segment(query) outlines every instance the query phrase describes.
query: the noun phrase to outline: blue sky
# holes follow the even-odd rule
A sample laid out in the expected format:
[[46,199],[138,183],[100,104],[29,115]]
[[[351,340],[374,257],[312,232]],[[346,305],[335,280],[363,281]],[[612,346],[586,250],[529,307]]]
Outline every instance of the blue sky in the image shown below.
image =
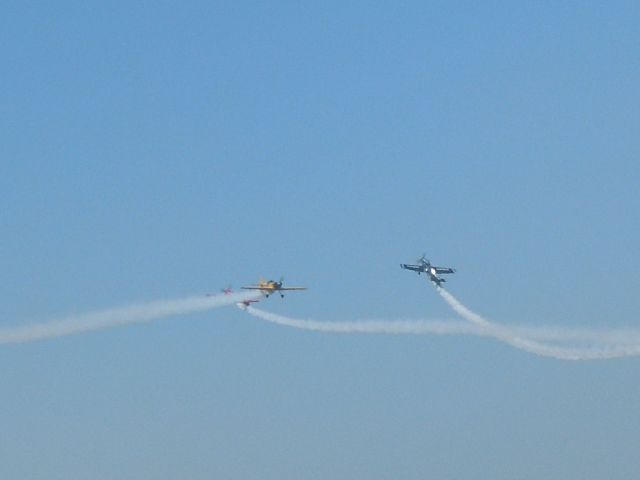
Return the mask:
[[[428,285],[397,267],[425,252],[433,261],[458,268],[448,286],[462,301],[497,323],[636,327],[640,236],[638,52],[640,9],[633,1],[596,6],[578,2],[513,5],[440,2],[202,3],[59,2],[54,5],[10,1],[0,15],[1,230],[0,325],[19,325],[74,313],[243,285],[264,275],[310,286],[309,292],[263,303],[265,309],[291,316],[331,320],[456,317]],[[298,478],[636,478],[638,470],[638,376],[634,359],[572,364],[538,358],[488,339],[457,337],[328,336],[268,325],[231,308],[140,325],[0,349],[0,402],[4,433],[0,439],[0,473],[7,478]]]

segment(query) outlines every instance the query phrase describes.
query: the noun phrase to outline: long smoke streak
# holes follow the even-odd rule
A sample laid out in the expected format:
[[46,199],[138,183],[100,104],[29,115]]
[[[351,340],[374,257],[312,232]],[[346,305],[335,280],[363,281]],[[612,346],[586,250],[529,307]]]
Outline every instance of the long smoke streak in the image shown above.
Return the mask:
[[[281,325],[313,331],[333,333],[408,334],[463,335],[490,336],[522,350],[539,355],[565,360],[585,360],[604,359],[640,355],[640,331],[631,329],[621,330],[611,330],[576,328],[505,326],[494,324],[469,309],[446,290],[438,288],[438,292],[443,298],[466,322],[423,320],[325,322],[290,318],[249,307],[242,307],[249,313],[259,318]],[[129,324],[147,322],[166,317],[204,311],[235,303],[242,306],[241,302],[259,298],[261,293],[251,292],[208,297],[196,296],[179,299],[158,301],[78,315],[51,322],[21,326],[0,328],[0,344],[29,342]],[[539,342],[588,342],[594,345],[590,348],[569,348]]]
[[[519,335],[515,332],[509,329],[490,322],[468,308],[442,287],[436,287],[436,289],[450,307],[468,321],[484,329],[492,336],[516,348],[539,355],[564,360],[589,360],[606,359],[640,355],[640,344],[630,344],[618,346],[614,345],[595,348],[565,348],[541,343]],[[610,341],[610,337],[603,337]]]
[[[640,336],[640,332],[631,330],[611,331],[591,329],[574,329],[550,327],[498,327],[462,306],[465,314],[475,315],[473,322],[441,321],[432,320],[360,321],[322,321],[292,318],[267,312],[253,307],[241,307],[255,317],[280,325],[317,332],[346,334],[441,335],[469,335],[494,337],[515,347],[535,354],[565,360],[594,360],[636,355],[640,355],[640,342],[631,345],[625,335],[629,335],[637,340]],[[540,343],[536,340],[555,342],[582,341],[597,343],[598,347],[584,348],[568,348]]]
[[[324,321],[320,321],[308,319],[298,319],[275,314],[252,307],[241,308],[256,317],[280,325],[300,329],[328,333],[345,333],[416,335],[469,335],[490,337],[495,336],[493,332],[485,327],[470,323],[466,321],[413,319],[393,320]],[[558,327],[550,326],[533,326],[512,325],[501,327],[517,335],[533,340],[559,343],[576,342],[617,347],[640,345],[640,331],[631,329],[608,330],[600,329]]]
[[411,320],[381,321],[377,320],[351,321],[344,321],[336,322],[297,319],[271,313],[252,307],[242,307],[245,311],[254,316],[272,323],[304,330],[328,333],[357,334],[393,334],[397,335],[410,334],[414,335],[423,334],[452,335],[487,335],[484,330],[468,323],[458,322]]
[[21,326],[0,328],[0,344],[29,342],[129,324],[147,322],[171,316],[188,314],[203,311],[228,305],[247,300],[259,298],[259,293],[251,292],[225,295],[205,296],[192,296],[180,299],[156,301],[72,316],[65,318],[44,323]]

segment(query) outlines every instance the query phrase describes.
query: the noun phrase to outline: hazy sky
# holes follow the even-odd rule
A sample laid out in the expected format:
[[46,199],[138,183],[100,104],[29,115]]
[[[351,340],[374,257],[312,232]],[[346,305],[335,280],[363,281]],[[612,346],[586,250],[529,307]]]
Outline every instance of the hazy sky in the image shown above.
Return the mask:
[[[308,286],[310,290],[259,303],[263,309],[294,317],[336,321],[458,318],[424,280],[398,267],[425,252],[433,262],[458,268],[446,286],[466,304],[494,322],[561,326],[636,327],[640,282],[640,94],[640,8],[637,3],[536,2],[516,6],[498,2],[348,2],[106,2],[6,2],[0,9],[0,202],[0,298],[0,327],[21,325],[99,309],[215,291],[230,284],[237,287],[266,276]],[[344,336],[294,330],[260,321],[232,307],[29,344],[0,346],[0,477],[27,479],[211,479],[351,478],[636,479],[640,470],[639,359],[571,363],[537,357],[490,339],[473,337]]]

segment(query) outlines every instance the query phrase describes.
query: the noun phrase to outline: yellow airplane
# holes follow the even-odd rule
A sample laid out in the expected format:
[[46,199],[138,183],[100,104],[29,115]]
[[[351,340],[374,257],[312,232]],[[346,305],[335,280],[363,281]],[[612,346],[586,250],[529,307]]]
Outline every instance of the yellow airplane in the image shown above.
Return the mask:
[[280,296],[284,298],[282,291],[305,290],[308,288],[304,287],[283,287],[283,280],[281,277],[280,281],[269,280],[259,279],[258,285],[254,285],[241,287],[242,289],[253,290],[259,290],[267,297],[275,292],[280,292]]

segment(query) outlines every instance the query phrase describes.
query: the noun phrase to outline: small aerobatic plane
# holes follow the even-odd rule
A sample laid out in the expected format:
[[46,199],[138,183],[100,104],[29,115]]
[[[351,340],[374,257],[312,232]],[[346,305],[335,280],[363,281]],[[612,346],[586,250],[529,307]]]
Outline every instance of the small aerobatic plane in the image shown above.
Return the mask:
[[[254,303],[258,303],[259,301],[260,300],[255,300],[247,299],[249,300],[244,300],[236,303],[237,306],[245,309]],[[222,289],[219,291],[225,295],[230,295],[234,293],[234,292],[231,286]],[[212,296],[216,294],[213,294],[209,293],[207,296]]]
[[306,287],[283,287],[283,280],[281,277],[280,281],[268,280],[260,279],[257,285],[245,286],[241,289],[254,290],[259,290],[267,297],[275,292],[279,292],[281,297],[284,298],[283,291],[306,290]]
[[[229,286],[225,288],[221,288],[219,292],[226,295],[229,295],[233,293],[233,290],[231,286],[229,284]],[[210,293],[206,293],[206,296],[209,297],[218,295],[220,294],[216,292],[212,292]]]
[[241,308],[246,310],[249,307],[254,303],[259,303],[259,300],[243,300],[245,301],[238,302],[236,305]]
[[426,259],[424,254],[417,260],[418,264],[400,264],[401,268],[417,272],[418,274],[425,273],[429,275],[429,279],[439,287],[441,286],[441,283],[447,281],[443,278],[438,277],[438,274],[448,274],[455,273],[455,269],[447,267],[439,267],[431,265],[430,261]]

